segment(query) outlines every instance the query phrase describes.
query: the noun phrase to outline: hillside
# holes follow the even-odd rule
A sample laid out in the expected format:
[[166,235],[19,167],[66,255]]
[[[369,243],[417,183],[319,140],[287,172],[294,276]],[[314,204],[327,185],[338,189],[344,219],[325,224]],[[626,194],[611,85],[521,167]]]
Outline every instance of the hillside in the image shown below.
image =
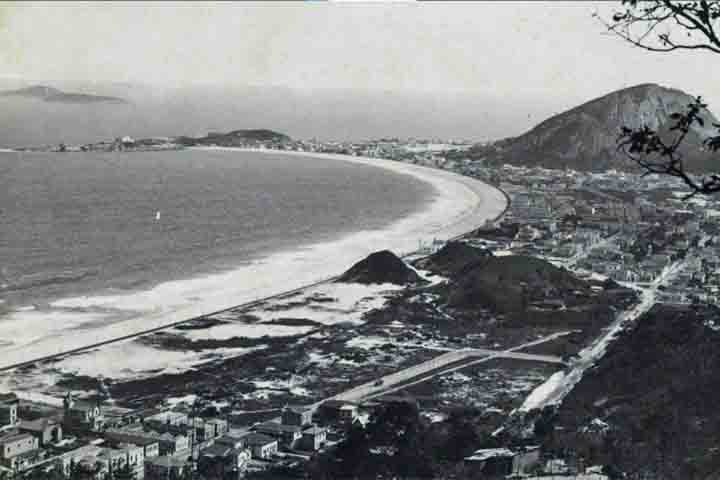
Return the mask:
[[568,302],[580,295],[587,295],[590,286],[565,270],[558,268],[543,260],[527,256],[515,255],[501,257],[488,257],[483,261],[477,261],[458,272],[453,282],[448,286],[447,299],[449,306],[459,309],[472,309],[482,305],[500,313],[510,313],[524,310],[535,302],[558,301]]
[[[693,97],[682,91],[653,84],[642,84],[607,94],[547,119],[523,135],[502,140],[489,145],[477,145],[470,150],[471,157],[492,164],[505,163],[528,166],[540,166],[548,168],[599,171],[611,168],[626,170],[635,169],[634,165],[617,151],[617,138],[622,126],[637,128],[644,125],[666,134],[674,122],[669,118],[672,113],[685,111],[686,104],[693,102]],[[684,152],[689,170],[705,170],[716,164],[706,152],[702,151],[702,139],[714,131],[709,127],[717,120],[707,110],[704,115],[706,127],[695,126],[686,140]]]
[[720,473],[720,452],[717,447],[717,433],[720,428],[720,413],[717,408],[717,397],[720,390],[720,309],[712,306],[683,306],[657,305],[636,322],[636,326],[611,343],[604,358],[588,372],[563,402],[555,421],[555,434],[546,440],[558,448],[571,447],[591,462],[615,465],[634,478],[658,478],[683,480],[717,478]]
[[431,271],[433,273],[451,277],[457,274],[468,266],[487,259],[492,254],[485,250],[473,247],[463,242],[455,241],[450,241],[434,254],[416,261],[414,265],[419,268]]
[[38,99],[47,102],[80,104],[97,103],[127,103],[127,101],[118,97],[96,95],[81,93],[67,92],[51,87],[40,85],[36,85],[28,87],[14,90],[8,90],[0,92],[0,96],[7,97],[20,97]]
[[394,254],[386,249],[372,254],[355,264],[336,281],[344,283],[378,284],[389,283],[400,285],[414,284],[422,281],[421,277]]
[[222,146],[243,146],[249,143],[260,142],[273,142],[282,143],[291,141],[290,137],[284,134],[270,130],[264,129],[247,129],[231,131],[227,133],[211,132],[205,136],[196,138],[190,137],[180,137],[176,138],[177,142],[183,145],[190,146],[194,146],[198,145],[203,146],[213,145]]

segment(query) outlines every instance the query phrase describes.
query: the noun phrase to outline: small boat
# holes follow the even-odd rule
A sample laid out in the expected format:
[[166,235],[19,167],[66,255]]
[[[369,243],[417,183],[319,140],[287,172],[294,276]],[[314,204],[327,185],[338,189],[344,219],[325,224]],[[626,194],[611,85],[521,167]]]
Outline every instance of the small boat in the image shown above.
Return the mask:
[[160,211],[157,211],[155,216],[155,220],[158,221],[160,220],[161,215]]

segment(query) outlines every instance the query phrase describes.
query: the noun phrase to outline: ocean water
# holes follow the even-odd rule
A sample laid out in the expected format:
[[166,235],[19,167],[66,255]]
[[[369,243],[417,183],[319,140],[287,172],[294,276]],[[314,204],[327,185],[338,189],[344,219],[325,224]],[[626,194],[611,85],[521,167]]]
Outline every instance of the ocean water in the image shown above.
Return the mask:
[[431,185],[414,177],[372,166],[311,157],[252,152],[189,150],[185,151],[129,153],[0,153],[0,300],[0,314],[32,304],[39,310],[58,299],[142,290],[167,281],[175,281],[236,268],[277,252],[298,249],[319,242],[328,242],[354,232],[380,229],[425,208],[435,195]]

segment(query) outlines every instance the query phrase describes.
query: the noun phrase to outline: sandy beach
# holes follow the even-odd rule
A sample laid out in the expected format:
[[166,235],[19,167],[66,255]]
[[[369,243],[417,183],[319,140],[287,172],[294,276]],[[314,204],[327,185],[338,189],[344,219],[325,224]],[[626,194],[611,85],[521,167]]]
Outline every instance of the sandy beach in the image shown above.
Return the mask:
[[[104,342],[223,310],[241,304],[301,287],[341,273],[355,262],[380,249],[389,249],[401,255],[417,250],[419,243],[451,238],[471,230],[500,215],[506,207],[506,198],[501,191],[475,179],[436,169],[381,159],[299,152],[279,152],[274,150],[268,153],[281,153],[298,157],[309,156],[334,161],[353,162],[376,166],[414,177],[432,185],[437,195],[426,210],[402,219],[383,229],[357,232],[335,241],[315,244],[267,256],[261,260],[223,273],[162,283],[151,289],[128,294],[67,298],[56,301],[51,305],[61,310],[68,321],[54,321],[51,316],[31,310],[14,312],[10,321],[0,322],[0,338],[20,337],[20,341],[10,345],[0,345],[0,368]],[[116,313],[112,317],[105,312],[112,312]]]

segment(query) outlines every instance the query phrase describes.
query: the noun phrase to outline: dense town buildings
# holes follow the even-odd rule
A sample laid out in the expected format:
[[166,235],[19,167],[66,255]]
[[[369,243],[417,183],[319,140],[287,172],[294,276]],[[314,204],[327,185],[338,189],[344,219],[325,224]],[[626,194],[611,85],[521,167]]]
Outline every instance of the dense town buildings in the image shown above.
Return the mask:
[[[679,273],[655,295],[658,302],[681,304],[718,301],[720,297],[720,230],[715,221],[720,212],[720,203],[711,198],[682,201],[682,186],[665,179],[614,172],[592,173],[506,166],[490,167],[462,158],[463,145],[405,142],[393,138],[376,141],[348,143],[298,142],[268,147],[380,157],[450,169],[498,185],[510,198],[510,207],[502,219],[481,227],[472,241],[497,255],[530,254],[572,271],[579,276],[607,279],[640,287],[649,285],[674,266],[680,267]],[[284,461],[287,454],[308,457],[341,441],[349,427],[368,411],[367,405],[329,399],[315,408],[288,406],[280,411],[278,419],[234,426],[229,415],[213,417],[173,407],[150,412],[129,412],[113,418],[104,404],[93,398],[80,399],[69,393],[64,400],[61,416],[23,419],[19,413],[20,401],[12,394],[0,395],[0,467],[16,473],[51,468],[67,474],[78,467],[100,479],[129,465],[138,478],[166,478],[197,469],[228,473],[263,468]],[[480,472],[524,473],[543,463],[539,450],[500,448],[478,450],[462,462]],[[570,474],[562,459],[553,459],[542,467],[546,472]],[[134,140],[119,138],[112,148],[133,149]],[[456,151],[448,156],[447,147]]]

